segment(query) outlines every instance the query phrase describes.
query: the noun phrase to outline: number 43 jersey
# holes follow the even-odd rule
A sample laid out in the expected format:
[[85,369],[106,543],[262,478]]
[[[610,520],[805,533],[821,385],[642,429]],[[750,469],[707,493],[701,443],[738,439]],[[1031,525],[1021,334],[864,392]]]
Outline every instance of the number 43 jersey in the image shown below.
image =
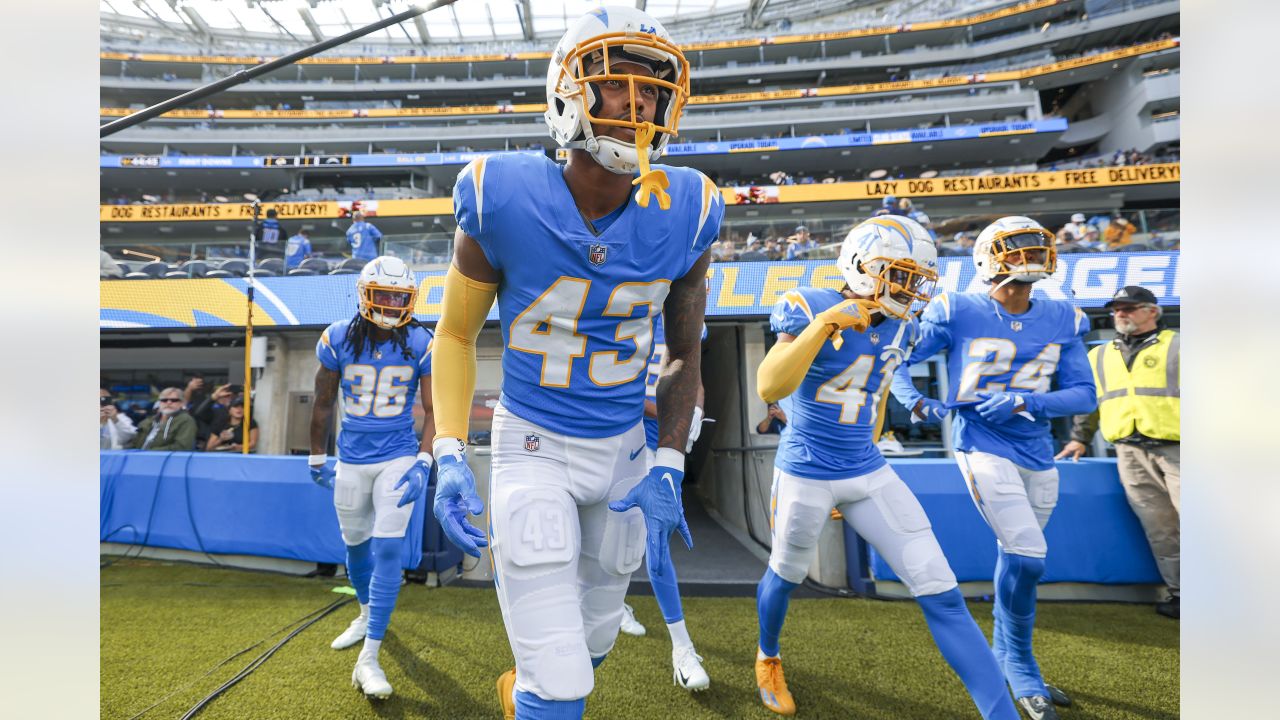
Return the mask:
[[[936,353],[947,352],[949,389],[946,405],[957,410],[953,426],[954,450],[990,452],[1031,470],[1046,470],[1053,467],[1054,446],[1049,418],[1089,413],[1096,407],[1095,386],[1082,341],[1091,328],[1087,315],[1067,301],[1035,297],[1028,311],[1016,316],[984,293],[944,293],[933,299],[921,316],[921,336],[909,362],[923,362]],[[1025,396],[1028,412],[999,424],[986,421],[974,410],[981,392],[1010,392]],[[909,409],[922,397],[902,368],[894,379],[893,394]]]
[[615,436],[634,426],[642,418],[646,375],[653,338],[653,318],[660,313],[672,282],[683,277],[716,239],[724,210],[722,195],[711,181],[694,169],[659,165],[669,178],[670,209],[662,211],[656,197],[643,209],[631,194],[620,210],[596,222],[595,232],[580,214],[558,164],[542,156],[499,154],[476,159],[460,173],[454,192],[454,210],[460,228],[478,243],[490,265],[499,272],[498,307],[504,346],[501,403],[515,415],[556,432],[575,437],[597,438]]
[[371,464],[399,457],[416,455],[419,450],[419,441],[414,432],[413,407],[422,377],[431,374],[430,348],[433,337],[432,332],[416,324],[407,328],[408,358],[393,338],[371,348],[367,344],[358,358],[346,338],[351,319],[336,321],[323,331],[316,347],[316,355],[323,367],[339,373],[342,396],[341,432],[338,439],[338,455],[341,462],[353,464]]

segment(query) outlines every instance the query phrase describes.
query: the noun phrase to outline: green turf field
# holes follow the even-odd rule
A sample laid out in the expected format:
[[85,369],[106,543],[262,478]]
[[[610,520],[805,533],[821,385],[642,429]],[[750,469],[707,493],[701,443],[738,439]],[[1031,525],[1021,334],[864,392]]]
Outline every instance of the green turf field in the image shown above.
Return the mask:
[[[332,593],[334,581],[126,559],[101,572],[101,717],[125,720],[173,692],[142,718],[180,718],[187,710],[287,633],[282,628],[343,596]],[[359,646],[338,653],[327,646],[357,613],[353,605],[341,608],[297,635],[250,676],[211,703],[197,717],[243,720],[349,718],[500,718],[493,680],[512,664],[495,595],[490,589],[407,587],[403,591],[380,657],[396,695],[380,704],[367,700],[348,684]],[[962,686],[935,649],[915,603],[833,599],[793,599],[783,637],[784,668],[802,718],[977,718]],[[1063,720],[1178,717],[1179,675],[1178,626],[1144,606],[1101,604],[1045,604],[1039,609],[1037,653],[1047,678],[1073,695],[1077,706],[1062,711]],[[711,689],[693,696],[671,684],[670,646],[653,597],[632,597],[630,601],[650,633],[641,639],[623,635],[597,675],[596,689],[587,704],[587,718],[773,718],[756,700],[753,670],[756,634],[753,598],[686,598],[686,618],[712,680]],[[984,630],[990,632],[990,604],[970,605]],[[262,640],[267,641],[207,675],[220,661]]]

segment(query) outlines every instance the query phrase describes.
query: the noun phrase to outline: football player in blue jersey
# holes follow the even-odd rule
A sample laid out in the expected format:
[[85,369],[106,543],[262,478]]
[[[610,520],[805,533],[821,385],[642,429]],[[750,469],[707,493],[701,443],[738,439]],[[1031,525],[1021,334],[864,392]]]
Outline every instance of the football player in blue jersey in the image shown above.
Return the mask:
[[[466,520],[484,509],[464,457],[476,367],[474,343],[496,296],[503,343],[501,399],[494,411],[488,529],[495,583],[516,667],[497,681],[504,714],[521,718],[581,718],[597,667],[616,641],[629,579],[647,551],[661,558],[674,529],[692,546],[680,503],[685,451],[700,374],[700,334],[706,297],[704,280],[724,209],[721,193],[705,175],[684,167],[651,166],[674,133],[689,92],[689,64],[657,19],[633,7],[599,7],[570,25],[548,63],[546,119],[552,135],[570,154],[564,168],[542,156],[501,154],[475,160],[460,173],[453,200],[458,224],[433,356],[434,370],[452,381],[434,384],[439,472],[435,512],[451,541],[476,557],[486,535]],[[642,419],[654,316],[665,318],[667,352],[657,388],[659,445],[652,468],[647,467]]]
[[[347,552],[346,571],[360,603],[360,614],[330,646],[340,650],[365,640],[352,674],[352,684],[372,698],[387,698],[393,690],[378,662],[378,654],[400,587],[404,537],[412,515],[414,501],[423,493],[434,461],[428,449],[435,430],[431,402],[431,331],[412,318],[417,292],[415,275],[401,259],[383,256],[368,262],[357,279],[358,315],[333,323],[323,332],[315,350],[320,363],[315,380],[315,402],[312,410],[310,471],[315,482],[333,490],[336,511]],[[325,451],[339,389],[343,400],[336,469],[328,467]],[[426,417],[422,438],[414,434],[413,402],[419,393]]]
[[[692,642],[685,622],[674,565],[669,552],[661,556],[646,555],[646,566],[651,585],[672,641],[673,681],[682,688],[693,691],[708,689],[710,681]],[[659,429],[658,425],[657,386],[666,352],[666,345],[661,316],[656,316],[654,326],[653,350],[649,360],[645,391],[644,422],[647,451],[647,464],[652,465],[658,448]],[[698,438],[705,418],[703,409],[704,390],[699,382],[685,453],[690,452]],[[631,606],[625,604],[621,630],[629,634],[644,635],[646,628],[635,619]],[[707,331],[704,325],[701,340],[706,341]]]
[[1052,275],[1056,266],[1055,237],[1031,218],[1012,216],[999,219],[982,231],[975,243],[973,258],[978,277],[992,285],[986,293],[942,294],[929,305],[921,317],[921,337],[908,362],[922,362],[939,352],[947,353],[951,388],[945,402],[923,396],[911,382],[905,363],[895,375],[892,394],[920,420],[937,421],[954,409],[953,441],[957,462],[979,512],[995,533],[998,545],[995,584],[993,649],[1020,707],[1034,720],[1058,717],[1053,705],[1069,705],[1069,697],[1045,683],[1031,649],[1037,584],[1044,572],[1047,546],[1043,530],[1059,498],[1050,418],[1091,413],[1096,404],[1095,385],[1082,341],[1091,326],[1084,313],[1067,301],[1032,296],[1033,284]]
[[914,314],[930,299],[937,276],[937,254],[926,230],[908,218],[884,214],[855,226],[844,240],[837,264],[846,282],[842,290],[804,288],[788,291],[776,305],[769,322],[778,339],[758,369],[757,390],[765,403],[785,399],[788,421],[776,454],[771,507],[772,547],[768,568],[758,587],[759,648],[756,659],[756,678],[762,703],[777,714],[794,715],[797,707],[782,673],[779,639],[791,591],[804,580],[815,553],[819,535],[833,508],[888,562],[919,603],[938,648],[964,684],[982,717],[1016,720],[1017,715],[992,652],[962,598],[953,573],[915,496],[882,457],[874,441],[877,423],[883,415],[891,374],[908,356],[918,331]]

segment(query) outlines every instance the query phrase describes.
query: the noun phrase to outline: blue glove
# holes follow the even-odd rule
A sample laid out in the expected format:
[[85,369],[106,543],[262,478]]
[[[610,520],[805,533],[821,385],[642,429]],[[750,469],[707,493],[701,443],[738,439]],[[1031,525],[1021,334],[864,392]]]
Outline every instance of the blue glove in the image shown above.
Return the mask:
[[916,422],[935,423],[940,422],[948,415],[949,411],[946,404],[936,399],[926,397],[921,399],[917,409],[912,413],[912,421]]
[[1015,414],[1015,408],[1026,404],[1023,395],[1018,393],[998,392],[978,392],[977,397],[983,400],[973,408],[986,421],[997,424],[1003,424],[1009,422]]
[[[489,546],[484,532],[467,521],[467,514],[476,515],[484,512],[484,504],[476,492],[474,476],[463,455],[464,445],[459,440],[441,439],[437,444],[437,485],[433,508],[434,514],[449,540],[465,553],[474,557],[480,557],[479,548]],[[441,445],[446,443],[457,447],[442,451]]]
[[620,513],[638,506],[645,517],[647,532],[647,552],[656,553],[653,557],[663,557],[668,551],[669,536],[673,530],[678,531],[689,549],[694,545],[683,513],[681,485],[684,477],[683,464],[683,455],[670,448],[659,448],[655,463],[646,476],[620,500],[609,503],[609,509]]
[[408,469],[404,475],[398,480],[393,489],[397,489],[407,484],[406,488],[397,504],[398,508],[413,502],[420,497],[428,482],[431,469],[434,460],[429,452],[420,452],[414,465]]
[[332,490],[335,484],[336,472],[322,460],[320,465],[309,465],[309,469],[312,481],[320,486]]

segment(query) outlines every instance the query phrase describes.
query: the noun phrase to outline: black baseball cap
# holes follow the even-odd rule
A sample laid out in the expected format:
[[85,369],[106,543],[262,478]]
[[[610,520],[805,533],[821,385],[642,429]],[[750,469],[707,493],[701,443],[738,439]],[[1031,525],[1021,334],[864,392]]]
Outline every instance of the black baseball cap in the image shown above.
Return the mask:
[[1151,291],[1139,286],[1125,286],[1119,290],[1113,298],[1106,303],[1104,307],[1109,308],[1118,303],[1143,304],[1158,305],[1158,301],[1155,295]]

